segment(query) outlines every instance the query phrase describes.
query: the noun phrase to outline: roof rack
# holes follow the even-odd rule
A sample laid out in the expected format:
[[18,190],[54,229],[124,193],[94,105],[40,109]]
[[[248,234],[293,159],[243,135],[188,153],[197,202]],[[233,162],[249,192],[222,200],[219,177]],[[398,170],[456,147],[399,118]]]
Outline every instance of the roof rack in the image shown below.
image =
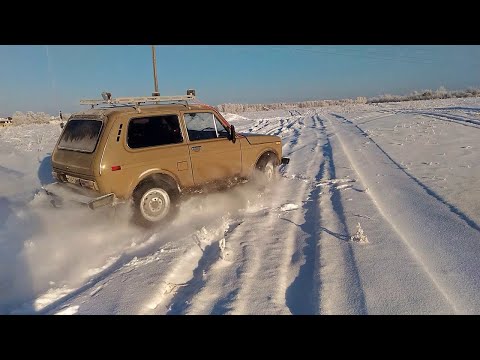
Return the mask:
[[185,106],[189,106],[189,102],[193,101],[198,102],[197,98],[193,95],[171,96],[156,96],[134,97],[127,97],[111,98],[111,93],[106,94],[103,99],[90,99],[80,100],[80,105],[90,105],[92,109],[96,106],[101,105],[108,105],[112,106],[121,105],[127,105],[133,106],[140,113],[140,106],[145,105],[149,103],[172,102],[185,102]]

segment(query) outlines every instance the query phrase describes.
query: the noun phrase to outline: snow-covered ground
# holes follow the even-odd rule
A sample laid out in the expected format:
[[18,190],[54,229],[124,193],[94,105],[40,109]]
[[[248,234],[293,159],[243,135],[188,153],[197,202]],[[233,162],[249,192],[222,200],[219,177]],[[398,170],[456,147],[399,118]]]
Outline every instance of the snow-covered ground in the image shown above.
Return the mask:
[[189,197],[181,205],[180,215],[167,227],[147,232],[125,225],[125,213],[87,213],[74,208],[58,210],[48,206],[38,191],[41,185],[51,181],[49,155],[61,130],[58,124],[31,124],[0,129],[0,314],[370,314],[479,314],[480,307],[480,158],[476,152],[480,142],[480,99],[471,98],[330,107],[311,109],[285,110],[225,115],[240,132],[255,132],[282,136],[284,155],[291,158],[290,164],[281,169],[277,185],[260,193],[248,182],[226,191]]

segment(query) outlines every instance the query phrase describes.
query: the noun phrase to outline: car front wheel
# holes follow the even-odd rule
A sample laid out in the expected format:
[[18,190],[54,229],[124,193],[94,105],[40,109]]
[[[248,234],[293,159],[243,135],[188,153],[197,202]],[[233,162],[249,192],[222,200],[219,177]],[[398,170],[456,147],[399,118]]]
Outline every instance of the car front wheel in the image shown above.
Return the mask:
[[278,163],[274,157],[270,156],[271,157],[264,157],[258,162],[254,176],[256,182],[263,186],[267,186],[273,182],[277,179]]

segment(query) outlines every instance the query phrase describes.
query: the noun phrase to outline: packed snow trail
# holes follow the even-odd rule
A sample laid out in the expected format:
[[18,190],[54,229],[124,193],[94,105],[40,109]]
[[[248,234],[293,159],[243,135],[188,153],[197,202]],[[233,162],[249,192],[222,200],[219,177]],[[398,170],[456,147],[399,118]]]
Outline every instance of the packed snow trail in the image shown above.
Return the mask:
[[[368,144],[364,144],[366,133],[342,116],[334,114],[330,119],[342,144],[343,149],[354,165],[356,172],[369,189],[369,193],[380,211],[411,250],[416,259],[420,262],[439,291],[456,313],[480,313],[480,274],[477,269],[478,257],[480,253],[480,232],[430,193],[426,187],[414,179],[385,153],[373,140]],[[377,177],[378,172],[382,174],[382,178]]]

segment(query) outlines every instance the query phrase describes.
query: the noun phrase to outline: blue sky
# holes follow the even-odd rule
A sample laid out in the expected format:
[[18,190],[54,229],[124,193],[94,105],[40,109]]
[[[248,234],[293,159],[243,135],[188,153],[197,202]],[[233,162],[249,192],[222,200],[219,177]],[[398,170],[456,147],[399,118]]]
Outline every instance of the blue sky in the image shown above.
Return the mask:
[[[343,98],[384,94],[405,94],[413,90],[434,89],[444,85],[449,90],[480,87],[480,46],[430,46],[426,45],[408,46],[404,45],[378,46],[320,45],[316,46],[294,45],[220,46],[216,45],[166,46],[160,45],[156,47],[159,88],[161,95],[173,95],[184,94],[187,88],[196,88],[199,99],[213,105],[224,103],[256,103]],[[151,47],[147,45],[123,46],[102,46],[56,45],[52,46],[2,45],[0,49],[0,116],[7,116],[16,111],[43,111],[54,115],[60,110],[67,112],[80,110],[79,100],[85,98],[99,98],[102,91],[110,91],[114,96],[135,96],[150,95],[153,90]]]

